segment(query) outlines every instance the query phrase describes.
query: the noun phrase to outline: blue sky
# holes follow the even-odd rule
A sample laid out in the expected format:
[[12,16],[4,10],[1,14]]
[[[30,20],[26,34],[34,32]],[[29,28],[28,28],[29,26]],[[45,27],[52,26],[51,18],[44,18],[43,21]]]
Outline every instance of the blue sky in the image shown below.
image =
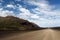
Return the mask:
[[41,27],[53,27],[60,26],[60,0],[0,0],[0,16],[4,17],[9,16],[14,16],[27,20],[36,24],[40,26]]

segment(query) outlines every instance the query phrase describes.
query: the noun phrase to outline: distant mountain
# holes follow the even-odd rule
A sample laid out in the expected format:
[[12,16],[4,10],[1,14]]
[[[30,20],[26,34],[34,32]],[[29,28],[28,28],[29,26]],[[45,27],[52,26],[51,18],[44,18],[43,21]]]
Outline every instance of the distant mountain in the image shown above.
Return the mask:
[[0,17],[0,30],[35,30],[40,29],[42,28],[37,25],[26,20],[12,16],[8,16],[6,17]]
[[51,27],[51,29],[53,29],[60,30],[60,27]]

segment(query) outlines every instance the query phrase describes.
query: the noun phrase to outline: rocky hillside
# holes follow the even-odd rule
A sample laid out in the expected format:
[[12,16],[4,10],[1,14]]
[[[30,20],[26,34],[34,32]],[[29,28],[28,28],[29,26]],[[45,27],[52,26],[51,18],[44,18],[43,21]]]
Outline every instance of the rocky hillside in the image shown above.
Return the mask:
[[6,16],[8,17],[0,17],[0,30],[32,30],[41,29],[39,26],[26,20],[21,19],[16,17],[10,16]]

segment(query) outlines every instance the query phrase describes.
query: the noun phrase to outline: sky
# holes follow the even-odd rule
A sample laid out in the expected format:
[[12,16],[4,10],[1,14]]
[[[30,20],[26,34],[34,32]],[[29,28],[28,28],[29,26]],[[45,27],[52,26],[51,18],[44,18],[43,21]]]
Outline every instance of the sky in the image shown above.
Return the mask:
[[4,17],[9,16],[13,16],[27,20],[36,24],[41,27],[55,27],[60,26],[60,0],[0,0],[0,16]]

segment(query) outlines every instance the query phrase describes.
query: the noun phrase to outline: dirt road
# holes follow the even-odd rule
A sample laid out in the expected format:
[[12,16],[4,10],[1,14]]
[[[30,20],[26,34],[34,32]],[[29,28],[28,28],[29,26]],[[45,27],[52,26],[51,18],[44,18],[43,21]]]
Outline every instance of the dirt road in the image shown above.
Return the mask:
[[44,30],[33,31],[20,34],[18,34],[4,38],[1,38],[0,40],[60,40],[60,31],[56,30],[48,29],[42,29]]

